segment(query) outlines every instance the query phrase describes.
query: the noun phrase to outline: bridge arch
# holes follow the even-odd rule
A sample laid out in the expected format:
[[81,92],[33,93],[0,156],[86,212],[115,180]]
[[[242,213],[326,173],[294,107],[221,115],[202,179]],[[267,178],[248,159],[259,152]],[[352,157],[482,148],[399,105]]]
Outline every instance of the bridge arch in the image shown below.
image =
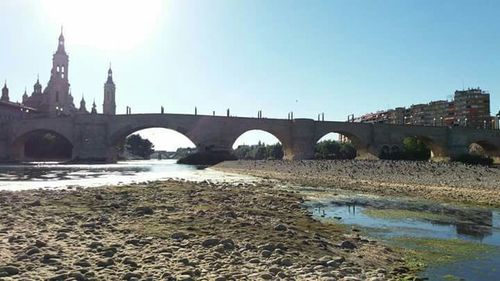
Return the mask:
[[[71,160],[73,157],[73,153],[74,145],[71,137],[67,135],[63,132],[56,129],[49,129],[40,128],[22,132],[13,139],[11,145],[11,158],[16,161],[43,160]],[[43,142],[45,137],[49,136],[49,135],[54,137],[54,143],[47,146],[41,147],[40,142]]]
[[315,145],[322,139],[328,135],[333,134],[337,134],[347,139],[346,141],[350,142],[356,151],[356,158],[361,159],[373,159],[377,157],[377,155],[374,155],[369,149],[367,143],[363,141],[363,138],[352,132],[344,130],[329,129],[331,130],[326,130],[317,135],[314,141]]
[[[284,150],[282,141],[275,135],[265,130],[259,129],[251,129],[244,132],[235,138],[231,146],[233,150],[238,158],[243,158],[241,157],[245,155],[240,155],[243,151],[239,151],[239,146],[236,146],[237,142],[243,138],[253,134],[257,134],[261,136],[255,139],[263,145],[272,145],[279,144],[273,148],[278,149],[272,153],[276,155],[269,155],[268,159],[269,158],[278,159],[282,159],[284,155]],[[251,146],[256,144],[254,143],[243,143],[239,145],[247,145]],[[254,156],[258,159],[262,158],[263,155],[259,156]],[[262,150],[257,149],[257,153]],[[253,157],[248,159],[254,159]],[[264,139],[261,138],[264,137]]]
[[[488,140],[482,139],[477,139],[470,141],[468,146],[469,152],[469,153],[473,153],[478,154],[492,158],[493,158],[496,163],[500,163],[500,144],[496,144],[493,142]],[[479,147],[481,151],[472,151],[474,150],[474,146]]]
[[187,140],[191,144],[190,147],[197,147],[196,143],[187,135],[180,131],[170,127],[170,126],[146,125],[141,125],[143,126],[128,127],[118,131],[113,134],[110,138],[110,144],[111,154],[113,158],[117,158],[119,152],[118,147],[125,141],[128,136],[141,131],[149,129],[164,129],[178,135],[183,139]]
[[110,145],[115,146],[124,140],[128,136],[137,132],[148,129],[165,129],[173,131],[182,135],[190,141],[196,146],[197,145],[190,136],[186,132],[188,131],[181,128],[169,126],[159,125],[141,125],[139,126],[129,126],[122,128],[118,130],[110,136]]
[[[406,139],[410,138],[414,138],[419,141],[420,141],[426,146],[430,153],[428,159],[435,161],[448,160],[449,158],[449,154],[445,144],[436,141],[433,137],[419,134],[406,134],[401,140],[399,146],[398,154],[404,152],[404,143]],[[391,152],[393,152],[394,147],[391,147]]]

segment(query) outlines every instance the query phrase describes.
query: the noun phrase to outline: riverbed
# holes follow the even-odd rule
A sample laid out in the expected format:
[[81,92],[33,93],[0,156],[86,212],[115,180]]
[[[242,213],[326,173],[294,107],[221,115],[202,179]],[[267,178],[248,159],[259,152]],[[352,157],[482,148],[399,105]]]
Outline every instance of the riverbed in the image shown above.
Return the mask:
[[[434,280],[500,280],[500,272],[496,269],[500,261],[500,210],[492,208],[464,206],[451,203],[441,203],[408,197],[380,196],[337,189],[333,187],[325,188],[310,187],[275,181],[267,181],[266,185],[299,192],[302,196],[310,199],[303,204],[313,215],[315,219],[348,226],[352,232],[381,241],[392,247],[405,249],[409,263],[416,268],[426,264],[422,276]],[[106,165],[62,165],[55,163],[31,163],[27,165],[0,165],[0,190],[15,191],[34,189],[58,189],[65,190],[77,187],[124,186],[137,183],[161,180],[170,180],[228,184],[245,184],[262,182],[262,178],[195,166],[175,164],[175,160],[148,160],[124,162]]]

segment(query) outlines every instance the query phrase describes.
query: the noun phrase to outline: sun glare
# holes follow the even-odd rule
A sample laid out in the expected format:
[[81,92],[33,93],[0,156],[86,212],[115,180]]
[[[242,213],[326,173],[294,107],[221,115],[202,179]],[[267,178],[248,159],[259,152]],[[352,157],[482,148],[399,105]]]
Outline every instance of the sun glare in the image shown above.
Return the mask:
[[129,0],[87,0],[83,1],[69,0],[44,0],[42,3],[47,14],[53,23],[63,25],[73,44],[77,44],[89,46],[105,50],[129,50],[134,48],[145,41],[149,35],[153,32],[160,16],[162,8],[162,0],[137,1]]

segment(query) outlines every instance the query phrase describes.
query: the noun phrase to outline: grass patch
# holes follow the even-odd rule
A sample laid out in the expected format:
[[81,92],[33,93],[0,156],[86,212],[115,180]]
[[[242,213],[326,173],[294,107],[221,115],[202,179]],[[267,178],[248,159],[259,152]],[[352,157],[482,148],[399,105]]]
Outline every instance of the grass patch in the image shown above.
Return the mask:
[[421,270],[430,265],[434,265],[445,264],[460,260],[471,259],[476,259],[494,252],[499,251],[499,247],[456,239],[415,238],[409,237],[397,237],[390,240],[398,246],[404,248],[404,254],[406,261],[408,267],[415,270]]
[[380,209],[368,208],[363,211],[365,215],[376,218],[389,219],[406,219],[408,218],[419,219],[435,221],[446,222],[452,221],[450,217],[442,214],[438,214],[429,212],[419,211],[415,211],[399,209]]

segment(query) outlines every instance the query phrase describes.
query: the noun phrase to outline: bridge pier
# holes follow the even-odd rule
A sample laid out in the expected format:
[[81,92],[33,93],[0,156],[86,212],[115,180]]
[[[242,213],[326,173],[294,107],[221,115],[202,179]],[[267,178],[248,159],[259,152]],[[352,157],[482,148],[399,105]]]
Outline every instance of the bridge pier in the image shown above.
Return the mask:
[[101,119],[96,119],[89,122],[78,122],[74,129],[72,160],[74,162],[108,163],[116,163],[118,154],[116,144],[110,143],[107,134],[108,127]]
[[[462,155],[469,154],[469,146],[465,144],[458,145],[456,144],[457,145],[452,145],[448,146],[447,154],[440,157],[448,161],[450,161],[456,159],[460,156]],[[438,158],[436,159],[439,159],[440,155],[437,155]]]
[[356,149],[356,158],[354,159],[361,160],[378,160],[379,158],[379,151],[376,149],[368,147],[355,147]]
[[291,128],[290,138],[282,140],[283,141],[284,159],[289,160],[305,160],[314,158],[315,137],[315,121],[311,119],[295,119]]
[[117,153],[115,148],[108,148],[104,146],[100,146],[82,145],[84,146],[74,147],[73,149],[72,162],[80,162],[87,163],[85,162],[96,163],[117,163]]

